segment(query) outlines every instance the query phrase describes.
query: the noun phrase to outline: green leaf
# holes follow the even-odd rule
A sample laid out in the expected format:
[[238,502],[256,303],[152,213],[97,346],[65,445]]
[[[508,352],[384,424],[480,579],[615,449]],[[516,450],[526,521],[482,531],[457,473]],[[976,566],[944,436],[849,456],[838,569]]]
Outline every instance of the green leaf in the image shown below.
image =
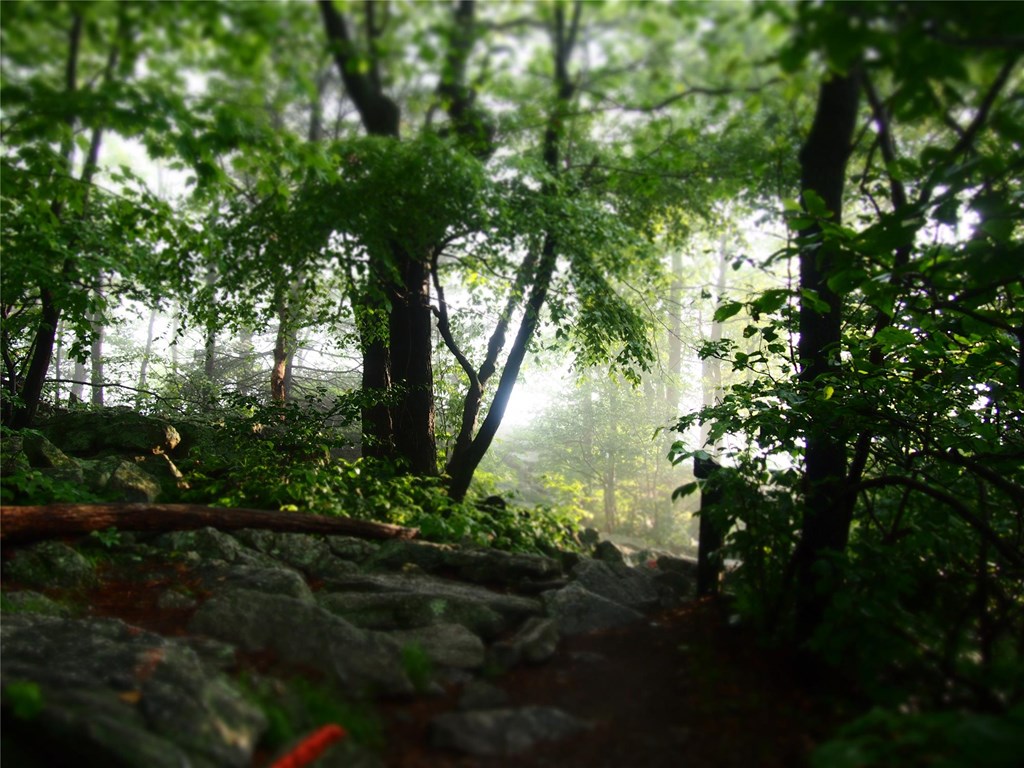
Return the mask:
[[737,314],[744,308],[744,304],[736,301],[732,301],[718,307],[714,313],[713,318],[713,322],[720,323]]

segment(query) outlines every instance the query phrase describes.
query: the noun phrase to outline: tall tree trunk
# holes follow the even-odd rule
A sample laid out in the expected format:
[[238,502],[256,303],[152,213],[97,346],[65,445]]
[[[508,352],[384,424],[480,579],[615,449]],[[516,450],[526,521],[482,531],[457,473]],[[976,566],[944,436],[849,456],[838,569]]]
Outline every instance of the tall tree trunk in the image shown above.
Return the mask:
[[[807,430],[805,450],[805,494],[803,526],[796,554],[796,630],[798,642],[807,642],[818,627],[829,604],[831,593],[838,584],[833,561],[846,550],[852,513],[845,485],[847,439],[838,420],[828,418],[827,411]],[[859,103],[859,79],[856,74],[836,75],[821,86],[813,126],[800,153],[801,181],[805,205],[810,191],[822,199],[834,222],[840,223],[846,170]],[[800,338],[798,350],[803,383],[811,387],[832,369],[831,358],[839,356],[842,297],[829,287],[828,280],[836,254],[835,246],[824,239],[820,226],[805,231],[800,243],[800,284],[802,292],[799,321]],[[808,300],[809,292],[827,305],[827,311],[819,313],[816,302]]]
[[397,403],[392,409],[393,436],[397,457],[407,464],[406,468],[416,474],[437,475],[437,460],[434,430],[432,313],[430,303],[430,270],[426,264],[405,254],[396,255],[395,262],[401,264],[401,289],[392,293],[389,326],[392,384],[398,391]]
[[[34,419],[40,400],[46,376],[50,363],[61,313],[51,290],[46,286],[40,286],[40,316],[31,344],[32,354],[24,381],[19,390],[20,403],[11,416],[11,426],[16,429],[29,427]],[[68,38],[68,54],[65,65],[65,90],[70,98],[77,89],[77,70],[84,20],[82,13],[76,9],[72,11],[72,22]],[[71,175],[74,149],[73,137],[76,120],[72,114],[67,120],[66,138],[61,148],[61,157],[64,163],[63,173]],[[55,218],[59,219],[63,213],[64,201],[59,199],[51,201],[51,210]],[[65,273],[69,266],[65,263]]]
[[[32,355],[20,394],[21,405],[12,413],[11,427],[24,428],[30,426],[36,414],[52,357],[62,310],[49,287],[40,285],[40,317],[32,343]],[[77,90],[77,76],[82,35],[85,29],[83,12],[73,7],[68,40],[68,54],[65,65],[65,91],[71,97]],[[82,215],[84,219],[88,206],[88,189],[97,168],[103,133],[103,127],[95,127],[92,132],[88,150],[80,177],[83,189]],[[120,57],[121,46],[128,33],[128,15],[122,10],[103,73],[103,85],[108,84],[112,79]],[[61,156],[64,166],[60,171],[71,177],[74,164],[74,131],[77,121],[74,115],[67,117],[67,133],[61,147]],[[54,218],[60,220],[64,214],[64,199],[54,199],[50,206]],[[69,279],[75,265],[70,258],[64,261],[61,271]]]

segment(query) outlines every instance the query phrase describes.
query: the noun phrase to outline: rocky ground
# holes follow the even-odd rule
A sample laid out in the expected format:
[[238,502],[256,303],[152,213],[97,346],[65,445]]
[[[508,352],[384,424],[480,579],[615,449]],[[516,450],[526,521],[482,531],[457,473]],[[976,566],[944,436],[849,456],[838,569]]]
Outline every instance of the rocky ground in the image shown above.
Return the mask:
[[646,553],[632,562],[606,542],[589,558],[567,553],[558,559],[404,541],[377,543],[349,537],[243,531],[231,534],[209,529],[154,535],[98,533],[77,542],[51,541],[4,551],[2,616],[3,760],[5,766],[269,766],[289,753],[308,735],[329,722],[343,725],[348,735],[311,764],[318,766],[705,766],[797,766],[826,725],[817,703],[794,690],[782,664],[748,643],[715,603],[692,601],[692,562]]

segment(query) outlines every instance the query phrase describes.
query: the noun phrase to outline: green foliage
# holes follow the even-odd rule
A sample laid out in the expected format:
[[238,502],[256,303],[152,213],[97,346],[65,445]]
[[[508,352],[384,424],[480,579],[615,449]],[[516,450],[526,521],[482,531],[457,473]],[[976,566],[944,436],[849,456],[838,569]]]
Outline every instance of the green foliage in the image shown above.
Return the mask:
[[965,712],[917,713],[910,714],[881,709],[875,709],[842,728],[834,738],[816,750],[811,759],[812,768],[859,768],[866,765],[875,768],[1010,768],[1019,765],[1024,749],[1024,707],[1019,706],[1002,715],[981,714]]
[[433,679],[434,671],[433,664],[430,658],[423,648],[416,643],[402,647],[401,652],[401,658],[403,669],[416,690],[421,693],[425,692]]
[[243,675],[239,680],[240,689],[266,714],[268,726],[262,737],[262,745],[271,750],[281,749],[323,725],[337,724],[343,727],[355,742],[372,747],[380,747],[384,741],[379,719],[365,704],[348,700],[341,691],[328,684],[312,682],[298,676],[287,681],[253,675]]
[[33,681],[13,680],[6,683],[3,687],[3,695],[4,703],[9,707],[16,718],[23,720],[29,720],[35,718],[42,710],[44,706],[44,699],[39,685]]
[[360,398],[351,395],[332,399],[323,394],[306,402],[266,406],[251,398],[229,397],[226,410],[206,416],[210,420],[200,428],[197,443],[180,465],[191,487],[181,495],[185,501],[351,517],[415,527],[429,540],[487,545],[510,550],[537,552],[573,547],[580,515],[570,508],[539,506],[533,509],[511,506],[504,510],[454,502],[447,496],[442,478],[420,478],[401,472],[385,461],[343,458],[351,452],[351,428],[345,427],[358,417]]

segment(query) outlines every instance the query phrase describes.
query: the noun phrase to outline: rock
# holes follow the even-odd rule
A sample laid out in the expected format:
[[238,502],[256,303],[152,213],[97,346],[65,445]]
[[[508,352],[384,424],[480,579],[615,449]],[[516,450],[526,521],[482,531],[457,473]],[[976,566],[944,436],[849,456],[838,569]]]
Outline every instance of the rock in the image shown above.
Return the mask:
[[282,533],[263,530],[247,529],[232,534],[238,541],[255,550],[295,568],[311,578],[319,579],[342,576],[355,572],[359,569],[355,564],[339,557],[323,536],[300,533]]
[[576,581],[590,592],[601,596],[625,606],[639,610],[645,610],[658,606],[659,596],[657,590],[652,580],[639,571],[620,564],[611,564],[597,560],[583,560],[572,570],[572,576]]
[[678,573],[695,580],[697,576],[697,558],[680,557],[665,555],[661,555],[656,560],[657,568],[664,572]]
[[170,423],[162,419],[141,414],[128,407],[116,407],[93,411],[74,411],[60,414],[50,419],[43,427],[44,434],[67,453],[86,456],[103,452],[129,454],[137,453],[168,452],[174,450],[181,440],[179,433]]
[[420,648],[435,665],[465,669],[476,669],[482,666],[485,660],[485,648],[480,638],[459,624],[437,624],[431,626],[388,633],[402,648],[412,646]]
[[161,593],[157,600],[157,608],[161,610],[173,611],[174,610],[189,610],[198,606],[198,601],[193,597],[177,589],[173,588]]
[[491,638],[500,633],[507,623],[500,615],[481,601],[441,595],[427,596],[413,592],[389,593],[352,593],[341,592],[320,594],[317,601],[323,608],[361,628],[380,630],[395,630],[412,629],[445,623],[461,625],[480,637]]
[[482,549],[456,549],[445,554],[445,566],[453,570],[460,579],[480,584],[495,584],[512,587],[519,586],[522,582],[547,581],[561,576],[561,565],[557,560],[537,555]]
[[498,550],[470,549],[460,549],[452,546],[419,541],[397,540],[385,542],[368,562],[368,566],[399,570],[413,565],[428,573],[449,572],[464,580],[480,584],[516,586],[523,581],[541,581],[554,578],[561,574],[560,564],[553,559],[536,555],[511,553]]
[[33,613],[48,616],[63,617],[70,616],[72,612],[69,608],[54,601],[42,594],[31,590],[5,591],[0,599],[0,607],[5,615],[20,613]]
[[534,664],[541,663],[551,658],[556,652],[560,638],[557,622],[552,619],[534,617],[527,620],[511,638],[494,643],[490,649],[490,658],[498,666],[505,669],[510,669],[522,661]]
[[206,527],[190,531],[176,531],[160,535],[153,541],[156,547],[174,553],[195,552],[201,560],[216,560],[243,565],[270,567],[280,566],[273,558],[249,548],[232,536],[211,527]]
[[343,536],[330,536],[326,541],[332,553],[343,560],[361,562],[375,555],[381,546],[379,543],[355,537]]
[[626,564],[626,558],[621,549],[612,542],[607,540],[598,542],[594,549],[594,559],[613,564]]
[[682,600],[693,597],[696,592],[696,579],[675,571],[659,572],[654,577],[654,582],[663,598],[661,602],[665,605],[670,605]]
[[162,487],[156,479],[138,467],[134,462],[115,457],[108,457],[91,463],[81,462],[86,469],[85,482],[92,487],[105,492],[104,494],[123,501],[152,503],[159,497]]
[[643,614],[626,606],[590,592],[576,581],[563,589],[544,593],[542,597],[548,615],[556,621],[559,631],[564,635],[573,635],[620,626],[643,618]]
[[36,432],[26,432],[20,437],[22,449],[32,467],[60,469],[77,467],[76,463],[49,440],[41,434]]
[[478,586],[436,577],[412,573],[389,574],[381,573],[363,573],[327,580],[327,588],[332,591],[373,593],[412,594],[425,601],[436,600],[450,600],[458,603],[473,602],[488,608],[503,618],[503,624],[498,631],[515,626],[531,616],[543,614],[543,607],[540,601],[533,598],[502,594]]
[[531,706],[515,709],[509,708],[445,713],[437,716],[430,722],[431,742],[437,746],[451,748],[477,756],[489,756],[512,755],[523,752],[539,742],[559,739],[588,728],[588,724],[554,707]]
[[3,567],[4,577],[27,587],[44,588],[60,587],[71,588],[78,588],[91,586],[96,583],[95,568],[86,558],[68,545],[58,541],[43,541],[28,548],[16,551],[14,555]]
[[184,765],[208,768],[250,765],[255,744],[266,725],[265,717],[218,673],[211,673],[188,646],[110,619],[58,619],[24,614],[5,618],[2,631],[4,661],[1,673],[5,688],[16,681],[30,681],[38,686],[43,707],[31,723],[38,732],[45,734],[48,743],[32,747],[75,756],[75,764],[138,765],[173,768]]
[[189,630],[234,644],[247,651],[271,650],[287,662],[321,669],[345,686],[388,694],[412,693],[413,686],[402,669],[399,645],[382,633],[366,632],[313,604],[285,595],[265,594],[244,590],[232,590],[213,597],[200,607],[190,623]]
[[315,603],[313,595],[304,578],[294,570],[279,566],[271,567],[228,564],[221,565],[211,564],[200,569],[199,573],[203,587],[215,593],[239,589],[263,593],[289,596],[306,603]]
[[458,706],[460,710],[494,709],[504,707],[508,704],[509,696],[504,690],[483,680],[472,680],[465,685],[459,699]]

